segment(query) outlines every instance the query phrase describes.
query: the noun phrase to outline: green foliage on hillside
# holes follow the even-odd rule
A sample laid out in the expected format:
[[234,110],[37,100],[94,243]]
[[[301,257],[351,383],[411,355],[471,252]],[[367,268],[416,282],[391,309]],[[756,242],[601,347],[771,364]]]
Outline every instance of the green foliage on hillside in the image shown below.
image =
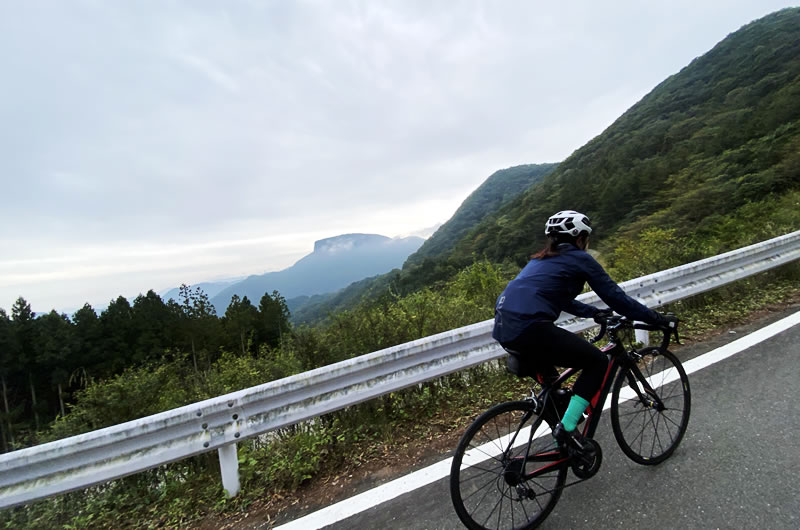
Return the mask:
[[462,237],[488,215],[498,210],[501,206],[531,187],[556,168],[558,164],[531,164],[512,167],[495,172],[465,200],[450,220],[440,227],[422,246],[419,250],[410,256],[404,265],[404,269],[420,264],[424,259],[437,256],[446,252]]
[[391,283],[400,273],[399,268],[388,273],[364,279],[353,283],[337,292],[289,300],[289,304],[292,309],[292,321],[296,324],[312,324],[322,321],[326,317],[338,310],[351,309],[360,303],[362,299],[369,299],[376,298],[380,295],[387,292]]

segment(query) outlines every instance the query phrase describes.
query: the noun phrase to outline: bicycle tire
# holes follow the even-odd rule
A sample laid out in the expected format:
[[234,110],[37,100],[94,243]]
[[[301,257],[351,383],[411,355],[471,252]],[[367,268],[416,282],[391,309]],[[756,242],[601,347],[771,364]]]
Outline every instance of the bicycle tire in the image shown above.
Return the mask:
[[[653,389],[665,406],[664,410],[659,410],[634,393],[631,399],[621,400],[621,393],[625,384],[638,377],[629,369],[624,370],[618,374],[613,387],[611,406],[611,422],[615,438],[623,452],[634,462],[644,465],[656,465],[668,458],[679,445],[687,429],[691,407],[691,393],[688,378],[679,360],[669,351],[661,352],[657,347],[650,347],[637,352],[643,357],[637,364],[642,375],[649,380]],[[642,390],[642,384],[637,380],[638,388]]]
[[[549,515],[560,497],[567,473],[567,462],[558,462],[562,457],[552,435],[552,426],[533,412],[534,404],[529,401],[516,401],[499,404],[486,411],[469,426],[458,445],[451,465],[450,482],[451,497],[456,513],[464,525],[471,530],[497,530],[504,529],[525,530],[535,528]],[[529,426],[536,434],[542,425],[540,436],[531,439],[528,463],[522,464],[530,435]],[[535,455],[555,461],[543,464],[531,461]],[[518,479],[520,472],[528,474],[528,478]],[[512,444],[514,432],[519,433]]]

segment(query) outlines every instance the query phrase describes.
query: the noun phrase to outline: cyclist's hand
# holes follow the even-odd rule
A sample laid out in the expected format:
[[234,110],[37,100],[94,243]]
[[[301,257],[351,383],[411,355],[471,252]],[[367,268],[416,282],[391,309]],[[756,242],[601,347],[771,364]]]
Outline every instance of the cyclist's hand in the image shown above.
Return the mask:
[[593,318],[595,322],[599,324],[603,324],[607,319],[614,315],[612,309],[600,309],[594,314]]
[[679,318],[672,313],[659,313],[660,319],[660,325],[665,328],[670,330],[674,330],[678,327]]

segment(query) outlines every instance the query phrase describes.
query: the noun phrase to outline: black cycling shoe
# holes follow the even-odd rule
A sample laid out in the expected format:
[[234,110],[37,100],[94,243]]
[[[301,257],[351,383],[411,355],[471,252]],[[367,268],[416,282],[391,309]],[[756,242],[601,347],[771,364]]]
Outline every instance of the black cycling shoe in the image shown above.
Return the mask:
[[558,422],[553,430],[552,435],[561,446],[566,448],[572,452],[584,453],[592,450],[592,446],[587,442],[587,440],[577,428],[571,431],[566,431],[562,423]]

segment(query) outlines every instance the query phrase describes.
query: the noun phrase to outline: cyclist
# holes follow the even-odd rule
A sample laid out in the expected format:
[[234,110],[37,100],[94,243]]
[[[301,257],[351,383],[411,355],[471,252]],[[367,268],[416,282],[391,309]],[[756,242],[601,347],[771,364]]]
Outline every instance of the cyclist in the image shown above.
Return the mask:
[[657,313],[625,294],[587,250],[592,230],[588,216],[571,210],[565,210],[555,214],[546,221],[545,231],[548,241],[544,248],[533,256],[517,277],[509,283],[497,300],[493,336],[504,348],[522,353],[542,373],[551,376],[556,374],[554,366],[581,368],[581,372],[573,387],[573,395],[562,418],[553,430],[554,438],[578,450],[584,449],[583,437],[575,427],[590,401],[600,388],[609,362],[606,355],[581,337],[553,324],[562,311],[581,317],[596,318],[610,312],[575,300],[586,282],[610,308],[626,317],[662,327],[669,327],[674,318]]

